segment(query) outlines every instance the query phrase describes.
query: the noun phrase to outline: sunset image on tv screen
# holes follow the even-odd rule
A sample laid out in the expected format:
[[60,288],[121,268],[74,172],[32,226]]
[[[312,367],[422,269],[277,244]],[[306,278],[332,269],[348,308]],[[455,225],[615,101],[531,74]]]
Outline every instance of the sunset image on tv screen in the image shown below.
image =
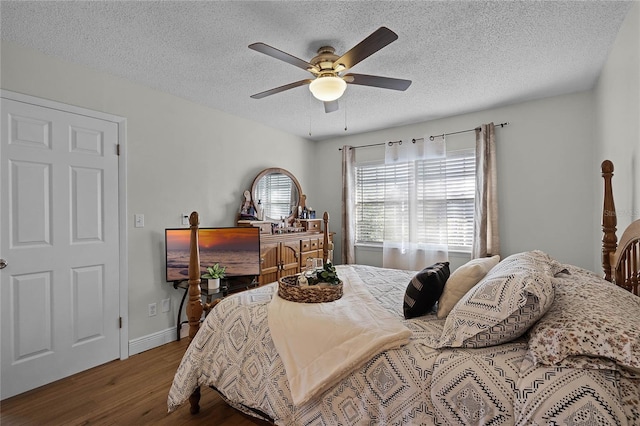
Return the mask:
[[[200,265],[201,275],[206,272],[206,268],[217,263],[225,267],[226,276],[245,276],[260,275],[260,261],[259,228],[251,228],[233,227],[231,228],[200,228],[198,234],[200,257]],[[167,282],[188,280],[188,268],[190,252],[190,239],[191,231],[187,228],[165,230],[166,252],[166,270]]]

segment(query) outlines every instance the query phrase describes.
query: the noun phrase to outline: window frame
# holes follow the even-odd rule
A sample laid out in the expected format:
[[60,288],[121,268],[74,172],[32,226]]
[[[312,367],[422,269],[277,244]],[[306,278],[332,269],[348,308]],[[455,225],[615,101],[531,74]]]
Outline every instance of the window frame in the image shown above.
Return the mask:
[[[461,185],[467,188],[460,195],[460,186],[456,194],[460,196],[450,198],[447,194],[447,208],[455,206],[463,206],[465,212],[459,216],[468,218],[463,226],[467,226],[465,237],[461,239],[469,241],[468,245],[458,245],[448,244],[448,251],[467,254],[471,253],[472,247],[475,194],[475,148],[462,148],[446,152],[446,161],[451,164],[457,158],[462,158],[463,167],[473,166],[469,170],[462,173],[463,178],[473,177],[473,184],[466,182]],[[383,244],[382,239],[378,241],[370,240],[359,240],[361,215],[367,214],[361,207],[360,199],[364,196],[361,192],[364,188],[359,184],[360,176],[360,170],[367,169],[374,173],[373,169],[377,168],[384,174],[386,168],[397,168],[399,165],[385,165],[383,160],[377,161],[365,161],[356,163],[354,174],[355,180],[354,184],[356,193],[354,213],[355,221],[355,247],[375,247],[382,248]],[[369,227],[378,228],[378,233],[384,232],[384,192],[384,181],[381,180],[377,192],[378,202],[383,206],[378,208],[380,219]],[[418,203],[415,197],[409,197],[410,203],[409,210],[415,211]],[[448,233],[452,233],[452,224],[448,222]],[[451,203],[452,200],[459,200],[459,203]],[[409,219],[415,223],[416,218]],[[406,168],[406,164],[399,166]],[[368,233],[375,233],[374,229]],[[375,202],[370,200],[370,204]]]

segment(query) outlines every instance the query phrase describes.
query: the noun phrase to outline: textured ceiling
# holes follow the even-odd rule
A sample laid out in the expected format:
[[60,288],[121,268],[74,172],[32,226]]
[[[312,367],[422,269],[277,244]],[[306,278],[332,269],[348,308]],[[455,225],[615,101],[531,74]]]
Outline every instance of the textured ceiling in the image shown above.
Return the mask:
[[[137,2],[111,1],[44,2],[1,1],[1,37],[61,58],[120,76],[136,82],[306,138],[318,140],[429,120],[538,98],[590,89],[594,85],[631,3],[610,1],[495,1],[491,2],[433,1],[313,1],[141,1]],[[308,72],[247,48],[249,44],[260,41],[308,61],[320,46],[332,45],[340,56],[382,25],[396,32],[400,38],[352,68],[352,72],[413,80],[406,92],[350,85],[340,102],[340,110],[326,115],[321,102],[312,98],[306,85],[259,100],[251,99],[250,95],[312,76]]]

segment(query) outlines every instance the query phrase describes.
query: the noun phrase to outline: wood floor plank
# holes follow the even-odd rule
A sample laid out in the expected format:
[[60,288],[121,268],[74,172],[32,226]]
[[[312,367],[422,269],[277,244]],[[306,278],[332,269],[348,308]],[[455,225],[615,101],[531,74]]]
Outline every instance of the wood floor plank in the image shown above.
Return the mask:
[[244,415],[226,404],[217,393],[210,389],[203,389],[200,414],[190,415],[188,402],[173,413],[167,413],[166,399],[173,377],[188,343],[187,338],[133,356],[123,361],[114,361],[0,402],[0,422],[1,426],[88,425],[202,425],[239,426],[265,426],[269,423]]

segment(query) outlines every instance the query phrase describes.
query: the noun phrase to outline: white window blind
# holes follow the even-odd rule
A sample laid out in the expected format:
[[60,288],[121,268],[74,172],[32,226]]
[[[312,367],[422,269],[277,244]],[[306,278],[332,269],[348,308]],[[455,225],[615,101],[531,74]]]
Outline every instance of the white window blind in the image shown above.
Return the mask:
[[[382,243],[384,231],[385,205],[385,186],[389,195],[391,186],[395,191],[416,191],[408,196],[409,206],[400,201],[387,200],[387,207],[392,209],[389,214],[400,219],[386,224],[395,228],[387,230],[387,235],[405,235],[410,232],[406,225],[417,227],[415,234],[419,243],[440,244],[447,239],[449,250],[470,252],[472,246],[475,185],[475,149],[466,149],[447,153],[446,158],[419,161],[412,163],[386,165],[380,164],[356,165],[356,243]],[[441,225],[445,222],[442,215],[446,215],[446,225]],[[415,185],[412,185],[411,179],[415,179]]]

